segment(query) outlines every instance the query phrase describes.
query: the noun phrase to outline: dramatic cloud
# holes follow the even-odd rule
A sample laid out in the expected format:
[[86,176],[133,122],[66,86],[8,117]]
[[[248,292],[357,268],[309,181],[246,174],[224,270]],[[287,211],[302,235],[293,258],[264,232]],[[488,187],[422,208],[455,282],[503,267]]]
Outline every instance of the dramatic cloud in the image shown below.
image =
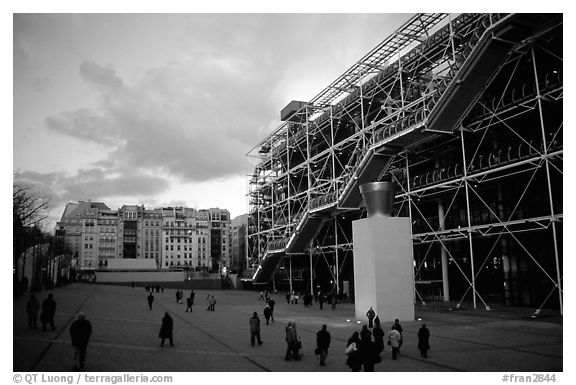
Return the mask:
[[115,175],[105,170],[95,168],[91,169],[80,169],[76,175],[69,176],[59,173],[42,173],[27,171],[17,174],[14,182],[28,186],[34,191],[50,198],[50,206],[55,216],[61,214],[66,203],[73,201],[90,199],[107,203],[110,198],[121,197],[136,197],[141,200],[146,200],[146,197],[153,196],[167,190],[169,186],[168,180],[157,176],[135,173],[121,172]]
[[279,125],[279,112],[291,99],[308,101],[407,18],[403,15],[359,14],[22,14],[14,16],[14,170],[22,170],[19,176],[53,197],[52,204],[62,206],[69,201],[92,199],[110,204],[135,203],[157,208],[167,202],[205,206],[236,207],[237,215],[245,211],[245,176],[252,172],[253,162],[244,155]]

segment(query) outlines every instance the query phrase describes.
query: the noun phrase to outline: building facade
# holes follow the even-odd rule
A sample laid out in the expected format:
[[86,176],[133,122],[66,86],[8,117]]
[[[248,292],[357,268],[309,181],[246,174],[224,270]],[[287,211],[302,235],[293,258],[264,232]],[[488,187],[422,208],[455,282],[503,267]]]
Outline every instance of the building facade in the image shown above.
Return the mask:
[[231,222],[231,262],[230,266],[231,272],[242,276],[247,267],[247,231],[249,215],[245,214],[235,217]]
[[341,290],[345,283],[353,285],[353,265],[352,222],[366,216],[358,186],[366,182],[391,181],[396,183],[394,214],[411,218],[416,298],[422,301],[435,299],[489,308],[490,303],[562,309],[563,256],[563,15],[556,14],[416,14],[309,102],[292,102],[281,113],[282,124],[249,153],[257,162],[249,181],[249,254],[253,283],[268,283],[277,272],[289,270],[291,279],[298,277],[307,291],[317,286]]
[[140,259],[153,260],[158,269],[187,269],[211,271],[229,266],[231,258],[230,237],[230,215],[228,210],[216,208],[202,210],[180,207],[170,207],[148,210],[142,205],[124,205],[116,210],[112,210],[102,202],[82,201],[76,203],[68,203],[55,230],[73,252],[77,267],[88,269],[106,269],[109,259]]

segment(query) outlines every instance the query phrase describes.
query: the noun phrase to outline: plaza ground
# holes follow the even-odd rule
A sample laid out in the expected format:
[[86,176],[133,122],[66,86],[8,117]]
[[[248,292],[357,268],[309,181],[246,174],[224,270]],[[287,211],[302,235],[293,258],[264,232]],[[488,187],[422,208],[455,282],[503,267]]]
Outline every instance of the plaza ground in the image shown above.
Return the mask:
[[[359,331],[362,325],[356,322],[353,304],[339,304],[335,311],[326,306],[321,311],[317,303],[307,308],[300,304],[286,304],[283,292],[272,294],[276,302],[275,322],[267,326],[262,315],[263,301],[258,301],[259,292],[230,290],[214,291],[195,290],[196,298],[193,313],[185,313],[186,305],[176,303],[174,288],[155,295],[153,309],[149,310],[144,289],[124,286],[73,284],[36,294],[41,302],[51,291],[57,302],[56,331],[29,330],[25,310],[28,295],[13,300],[13,370],[41,372],[70,371],[72,366],[72,349],[68,330],[79,311],[85,312],[93,327],[93,334],[88,348],[86,371],[103,372],[342,372],[351,370],[345,364],[344,348],[347,340],[354,331]],[[450,310],[446,307],[417,305],[415,316],[423,321],[402,322],[404,343],[398,360],[393,361],[388,345],[382,355],[382,362],[376,365],[376,372],[563,372],[563,320],[556,310],[543,310],[540,318],[530,318],[534,309],[492,306],[492,311],[478,309]],[[299,361],[285,361],[285,327],[288,321],[295,321],[303,344],[304,357]],[[327,325],[332,337],[326,366],[319,366],[318,358],[314,354],[316,335],[322,324]],[[174,347],[161,347],[158,335],[162,317],[168,310],[174,319]],[[249,319],[255,310],[261,318],[263,346],[250,346]],[[417,332],[424,321],[431,331],[429,358],[421,358],[417,347]],[[217,300],[214,312],[206,311],[205,299],[208,294],[214,295]],[[385,322],[384,328],[387,333],[390,325]]]

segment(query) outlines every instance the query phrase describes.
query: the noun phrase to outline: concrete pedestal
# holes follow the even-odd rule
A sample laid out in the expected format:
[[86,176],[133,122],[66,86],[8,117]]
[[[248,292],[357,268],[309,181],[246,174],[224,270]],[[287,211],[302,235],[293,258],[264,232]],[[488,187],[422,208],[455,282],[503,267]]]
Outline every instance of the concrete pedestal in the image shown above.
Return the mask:
[[397,318],[401,321],[414,321],[414,272],[412,243],[409,218],[374,216],[353,222],[355,313],[357,320],[367,321],[366,313],[371,306],[384,324],[392,322]]

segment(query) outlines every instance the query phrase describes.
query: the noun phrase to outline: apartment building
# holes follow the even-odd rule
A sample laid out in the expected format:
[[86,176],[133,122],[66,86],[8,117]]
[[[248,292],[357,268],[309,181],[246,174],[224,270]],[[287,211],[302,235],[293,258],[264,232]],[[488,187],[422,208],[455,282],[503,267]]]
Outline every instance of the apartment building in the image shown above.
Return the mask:
[[193,208],[171,207],[147,209],[142,205],[124,205],[116,210],[112,210],[102,202],[94,202],[90,201],[67,204],[55,231],[62,237],[74,256],[76,267],[100,269],[107,269],[109,259],[138,259],[153,260],[158,269],[184,269],[205,270],[228,269],[231,262],[230,233],[230,215],[228,210],[216,208],[198,210]]

